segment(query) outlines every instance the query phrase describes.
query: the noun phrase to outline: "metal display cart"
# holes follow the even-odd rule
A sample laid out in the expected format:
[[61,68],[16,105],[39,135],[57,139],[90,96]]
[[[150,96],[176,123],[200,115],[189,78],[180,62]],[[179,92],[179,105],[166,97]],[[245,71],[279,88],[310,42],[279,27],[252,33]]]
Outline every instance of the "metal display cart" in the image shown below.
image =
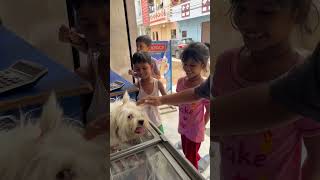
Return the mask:
[[126,145],[112,150],[110,156],[111,163],[110,170],[111,180],[205,180],[202,176],[193,166],[189,161],[184,158],[182,154],[175,149],[167,140],[165,136],[150,122],[148,129],[144,136],[137,140],[129,143],[131,145]]

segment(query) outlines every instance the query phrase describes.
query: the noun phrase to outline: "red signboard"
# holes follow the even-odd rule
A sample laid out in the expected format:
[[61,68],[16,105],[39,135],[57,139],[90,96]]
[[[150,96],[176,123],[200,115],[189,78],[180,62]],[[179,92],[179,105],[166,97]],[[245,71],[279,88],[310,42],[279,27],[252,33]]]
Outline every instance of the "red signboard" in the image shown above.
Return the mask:
[[150,52],[161,52],[166,51],[167,47],[166,48],[166,44],[154,44],[154,43],[151,45]]
[[145,25],[149,25],[149,13],[148,0],[141,0],[142,16],[144,26]]

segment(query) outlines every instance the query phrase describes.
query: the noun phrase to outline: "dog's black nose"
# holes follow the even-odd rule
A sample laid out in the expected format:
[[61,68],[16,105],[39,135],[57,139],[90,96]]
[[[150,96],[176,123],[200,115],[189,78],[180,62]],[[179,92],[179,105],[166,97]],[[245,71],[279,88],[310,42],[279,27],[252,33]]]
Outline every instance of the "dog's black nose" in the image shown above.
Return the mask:
[[145,124],[144,123],[144,120],[138,120],[138,124],[141,125]]

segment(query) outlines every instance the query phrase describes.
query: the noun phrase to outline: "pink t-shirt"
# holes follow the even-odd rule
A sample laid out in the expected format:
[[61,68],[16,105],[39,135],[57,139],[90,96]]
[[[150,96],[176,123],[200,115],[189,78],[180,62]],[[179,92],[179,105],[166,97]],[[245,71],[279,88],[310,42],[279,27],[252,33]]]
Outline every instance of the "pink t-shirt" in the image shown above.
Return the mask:
[[[301,154],[303,141],[303,137],[307,137],[320,135],[320,123],[309,119],[300,119],[292,123],[285,126],[256,134],[224,137],[221,138],[221,176],[223,180],[301,180]],[[239,49],[234,49],[224,53],[218,58],[213,83],[214,91],[213,89],[214,96],[224,95],[239,89],[258,84],[256,83],[247,81],[239,76],[236,68],[239,60]]]
[[[179,121],[178,132],[183,135],[184,135],[189,139],[194,142],[199,143],[203,141],[204,141],[205,123],[204,115],[205,113],[205,106],[209,104],[209,100],[205,99],[203,99],[199,101],[191,104],[185,104],[179,105]],[[189,88],[185,87],[185,78],[180,78],[177,83],[176,92],[179,92]]]

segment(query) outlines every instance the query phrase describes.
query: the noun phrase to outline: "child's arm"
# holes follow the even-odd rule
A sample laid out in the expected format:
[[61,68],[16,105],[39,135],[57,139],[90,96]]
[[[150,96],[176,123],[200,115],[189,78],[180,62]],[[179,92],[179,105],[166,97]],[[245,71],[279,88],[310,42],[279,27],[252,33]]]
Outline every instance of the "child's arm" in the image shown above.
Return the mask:
[[65,43],[69,43],[74,47],[80,51],[86,53],[88,52],[88,47],[87,43],[85,39],[79,36],[79,35],[75,30],[71,29],[64,25],[60,25],[62,26],[59,29],[59,39],[60,41]]
[[162,95],[162,96],[167,95],[167,93],[164,87],[164,86],[161,81],[158,81],[158,86],[160,91]]
[[159,106],[164,104],[173,105],[185,104],[194,102],[198,101],[202,98],[206,98],[209,99],[210,95],[209,96],[210,90],[210,76],[206,81],[202,83],[199,87],[193,88],[188,89],[177,93],[163,96],[159,97],[155,96],[149,96],[138,101],[137,104],[147,104],[155,106]]
[[71,37],[71,45],[80,51],[86,54],[88,53],[88,46],[87,41],[83,38],[79,36],[79,35],[74,32],[71,32],[70,39]]
[[306,60],[306,62],[284,76],[277,80],[272,82],[271,86],[265,85],[261,85],[254,87],[242,89],[230,95],[223,97],[218,97],[213,101],[214,119],[214,129],[215,135],[227,135],[261,131],[267,129],[275,128],[285,124],[291,123],[299,118],[299,114],[317,121],[320,121],[320,63],[320,44],[319,42],[311,57]]
[[302,180],[316,180],[320,179],[320,145],[319,140],[320,142],[320,136],[314,136],[316,137],[312,137],[304,138],[304,143],[306,147],[307,153],[307,157],[303,165],[302,170]]
[[206,111],[204,116],[205,124],[205,126],[208,122],[210,118],[210,103],[209,103],[205,105],[205,109]]
[[241,89],[235,92],[225,96],[220,96],[215,98],[211,103],[211,111],[214,115],[213,123],[212,123],[214,134],[215,136],[232,135],[260,132],[267,129],[270,129],[291,123],[296,120],[299,116],[296,114],[287,110],[285,107],[273,101],[270,95],[269,87],[266,83],[258,86],[246,88]]
[[198,96],[197,96],[194,88],[191,88],[184,91],[182,91],[178,93],[162,96],[148,96],[138,101],[137,104],[147,104],[155,106],[159,106],[164,104],[173,105],[188,103],[194,102],[199,100],[202,98]]

